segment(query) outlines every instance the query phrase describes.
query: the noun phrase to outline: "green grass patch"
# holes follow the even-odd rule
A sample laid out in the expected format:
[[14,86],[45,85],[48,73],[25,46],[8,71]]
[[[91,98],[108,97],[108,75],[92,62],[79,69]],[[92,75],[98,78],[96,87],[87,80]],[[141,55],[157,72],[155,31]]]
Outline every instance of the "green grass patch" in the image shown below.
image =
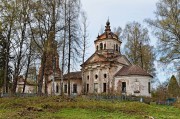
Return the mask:
[[70,119],[99,119],[97,118],[104,119],[146,119],[150,116],[154,117],[156,119],[179,119],[180,115],[180,109],[173,106],[172,106],[150,105],[138,102],[129,102],[107,101],[102,101],[92,100],[80,97],[73,99],[65,97],[31,97],[27,98],[0,98],[0,119],[5,119],[9,118],[14,119],[47,119],[51,118],[58,119],[65,119],[63,118]]
[[76,108],[74,109],[70,108],[66,108],[66,109],[61,110],[58,112],[54,114],[54,118],[58,118],[73,119],[128,119],[126,118],[131,119],[136,119],[140,118],[139,116],[131,115],[124,114],[121,112],[116,111],[114,112],[109,112],[105,111],[102,109],[95,110],[87,109]]

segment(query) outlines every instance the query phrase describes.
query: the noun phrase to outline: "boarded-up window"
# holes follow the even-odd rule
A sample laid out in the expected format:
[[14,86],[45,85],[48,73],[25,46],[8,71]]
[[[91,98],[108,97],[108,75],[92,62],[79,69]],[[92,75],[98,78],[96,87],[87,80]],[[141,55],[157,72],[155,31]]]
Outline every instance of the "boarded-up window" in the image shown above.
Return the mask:
[[140,91],[140,84],[137,80],[135,83],[135,91]]
[[94,91],[95,93],[98,92],[98,83],[94,83]]

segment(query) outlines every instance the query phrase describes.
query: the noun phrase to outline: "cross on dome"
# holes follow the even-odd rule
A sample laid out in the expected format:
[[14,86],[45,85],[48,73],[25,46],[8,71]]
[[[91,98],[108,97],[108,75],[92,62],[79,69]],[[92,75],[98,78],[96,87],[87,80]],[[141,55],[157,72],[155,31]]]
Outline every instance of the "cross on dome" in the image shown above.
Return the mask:
[[109,17],[106,23],[105,29],[106,33],[108,30],[110,32],[111,31],[110,26]]

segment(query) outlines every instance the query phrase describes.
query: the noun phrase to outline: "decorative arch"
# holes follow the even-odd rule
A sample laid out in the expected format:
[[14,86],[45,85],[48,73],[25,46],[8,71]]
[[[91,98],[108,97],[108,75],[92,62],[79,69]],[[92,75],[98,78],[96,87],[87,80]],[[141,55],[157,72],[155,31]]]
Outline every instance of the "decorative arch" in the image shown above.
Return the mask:
[[96,47],[97,52],[99,49],[98,48],[98,44]]

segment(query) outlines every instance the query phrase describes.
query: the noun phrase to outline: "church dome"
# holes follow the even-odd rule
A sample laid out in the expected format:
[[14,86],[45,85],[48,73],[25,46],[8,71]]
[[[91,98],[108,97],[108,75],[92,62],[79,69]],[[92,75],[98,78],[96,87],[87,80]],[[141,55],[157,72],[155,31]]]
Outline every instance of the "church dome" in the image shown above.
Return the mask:
[[95,42],[98,41],[106,39],[114,39],[119,41],[120,42],[121,42],[118,37],[115,33],[111,32],[109,18],[107,22],[106,21],[105,32],[103,34],[99,35],[98,36],[96,41],[95,39]]
[[94,42],[96,48],[96,52],[98,52],[98,53],[106,55],[106,56],[110,54],[115,55],[120,55],[120,46],[122,42],[119,40],[118,35],[114,34],[116,33],[111,32],[109,19],[106,23],[105,30],[103,34],[99,35],[98,36],[96,40]]

